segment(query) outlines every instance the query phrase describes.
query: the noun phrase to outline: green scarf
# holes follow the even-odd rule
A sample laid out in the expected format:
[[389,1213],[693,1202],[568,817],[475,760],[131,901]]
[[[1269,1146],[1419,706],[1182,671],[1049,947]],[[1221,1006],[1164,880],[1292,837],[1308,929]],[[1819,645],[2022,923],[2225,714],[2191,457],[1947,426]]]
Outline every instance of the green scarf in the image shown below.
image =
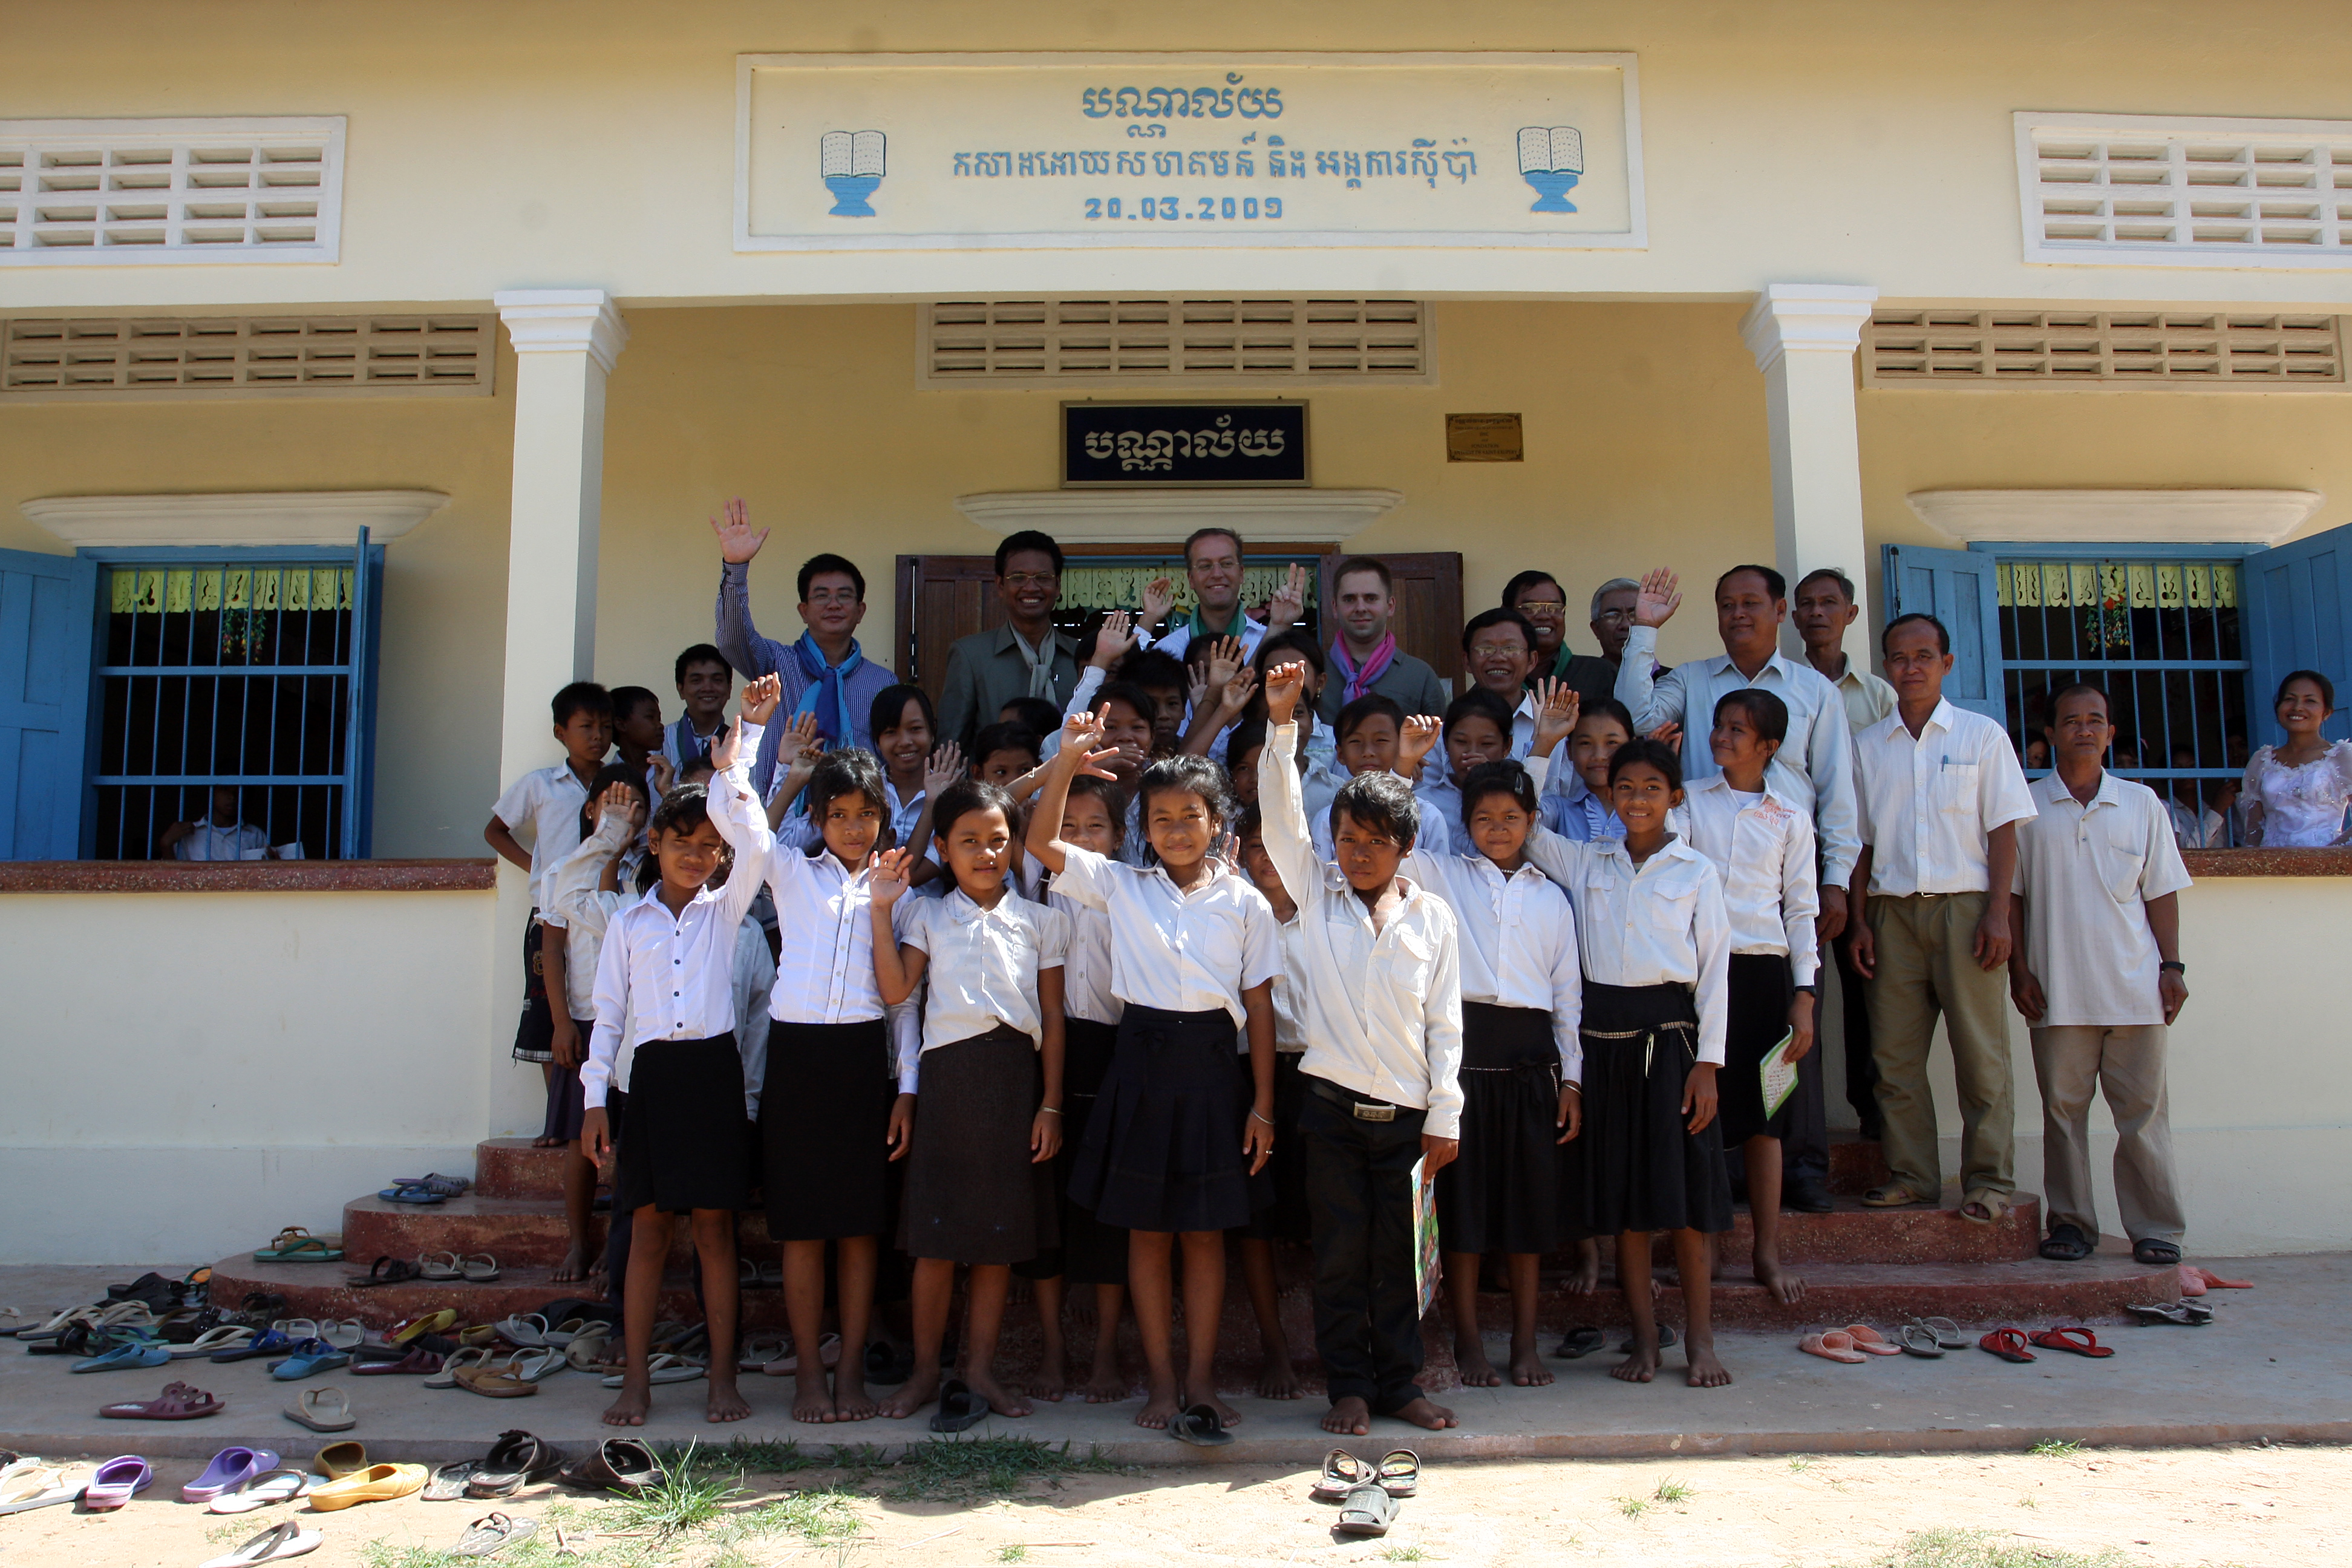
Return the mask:
[[1231,623],[1224,628],[1212,628],[1204,622],[1201,608],[1197,604],[1190,613],[1187,623],[1191,638],[1196,640],[1202,637],[1242,637],[1247,613],[1237,601]]

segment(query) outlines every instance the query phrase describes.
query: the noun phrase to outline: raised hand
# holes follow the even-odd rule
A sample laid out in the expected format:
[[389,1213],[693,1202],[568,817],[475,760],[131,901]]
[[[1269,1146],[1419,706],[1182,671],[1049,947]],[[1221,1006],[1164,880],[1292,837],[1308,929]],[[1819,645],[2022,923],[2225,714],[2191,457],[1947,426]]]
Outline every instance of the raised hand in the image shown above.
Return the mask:
[[747,682],[741,693],[741,713],[747,721],[763,726],[769,722],[782,699],[781,678],[772,672]]
[[1257,673],[1251,668],[1244,664],[1224,683],[1220,695],[1220,710],[1228,721],[1241,714],[1246,708],[1257,686]]
[[1238,638],[1228,637],[1213,641],[1207,660],[1207,684],[1212,688],[1222,688],[1232,679],[1235,671],[1244,667],[1247,662]]
[[1580,713],[1580,695],[1564,681],[1542,677],[1534,682],[1531,691],[1536,706],[1535,723],[1531,746],[1533,753],[1548,755],[1572,732]]
[[1176,599],[1176,591],[1172,580],[1164,575],[1147,582],[1142,594],[1141,625],[1146,630],[1160,626],[1172,609]]
[[1681,595],[1678,590],[1678,575],[1670,570],[1660,567],[1643,575],[1634,611],[1634,622],[1637,626],[1657,627],[1666,623],[1681,604]]
[[908,891],[912,869],[915,863],[913,851],[902,848],[894,848],[877,852],[873,858],[869,887],[871,900],[877,906],[887,909]]
[[1188,663],[1186,667],[1189,711],[1199,714],[1205,708],[1212,682],[1208,668],[1202,664]]
[[1269,635],[1296,624],[1302,618],[1308,580],[1306,568],[1293,562],[1288,567],[1285,578],[1269,598],[1265,614],[1265,623]]
[[1081,759],[1074,771],[1076,775],[1096,777],[1117,783],[1119,775],[1110,771],[1105,764],[1121,756],[1121,748],[1113,747],[1100,750],[1086,750],[1082,748],[1070,753]]
[[1648,732],[1647,738],[1676,749],[1680,748],[1684,731],[1678,722],[1669,721],[1657,726]]
[[747,563],[756,555],[768,538],[770,531],[765,528],[754,530],[748,521],[748,509],[740,497],[730,500],[724,508],[723,516],[710,519],[710,524],[719,542],[723,561],[729,563]]
[[797,765],[805,758],[813,760],[824,748],[815,714],[812,711],[796,714],[780,731],[776,761],[780,768],[788,770]]
[[1407,717],[1400,735],[1395,773],[1410,781],[1419,778],[1427,755],[1442,740],[1442,721],[1435,715],[1416,714]]
[[960,745],[950,741],[935,750],[925,766],[924,784],[927,796],[936,800],[938,794],[965,775],[965,763]]
[[1297,704],[1303,689],[1307,668],[1303,660],[1290,660],[1272,667],[1265,672],[1265,682],[1268,727],[1276,727],[1293,722]]
[[640,797],[638,791],[625,784],[615,783],[608,787],[594,804],[599,828],[608,818],[628,821],[634,829],[635,814],[639,808]]
[[1126,610],[1114,610],[1108,614],[1097,631],[1095,645],[1088,659],[1089,665],[1107,673],[1124,655],[1134,647],[1139,640],[1133,630],[1133,619]]
[[653,784],[656,794],[667,795],[675,784],[676,770],[666,755],[656,752],[649,756],[648,762],[653,773]]

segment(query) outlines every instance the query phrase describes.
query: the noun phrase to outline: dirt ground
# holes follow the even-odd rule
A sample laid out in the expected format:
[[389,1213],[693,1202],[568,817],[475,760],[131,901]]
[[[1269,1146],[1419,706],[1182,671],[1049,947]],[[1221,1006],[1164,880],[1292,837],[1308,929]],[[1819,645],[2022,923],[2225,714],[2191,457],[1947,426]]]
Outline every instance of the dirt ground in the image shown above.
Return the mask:
[[[2345,1448],[2253,1447],[2220,1449],[2086,1450],[2000,1454],[1748,1457],[1638,1461],[1525,1460],[1433,1466],[1385,1540],[1344,1540],[1331,1534],[1335,1509],[1308,1500],[1312,1473],[1277,1467],[1156,1468],[1027,1479],[1013,1497],[955,1501],[988,1483],[903,1469],[750,1474],[712,1521],[670,1537],[620,1519],[614,1507],[538,1489],[503,1505],[509,1513],[542,1521],[539,1538],[494,1560],[532,1568],[744,1568],[788,1563],[841,1568],[905,1562],[912,1550],[931,1564],[1440,1562],[1853,1568],[2083,1568],[2098,1562],[2163,1568],[2342,1564],[2352,1487]],[[313,1516],[299,1503],[226,1519],[176,1500],[188,1465],[166,1468],[154,1489],[118,1513],[90,1516],[58,1507],[0,1520],[0,1559],[27,1568],[192,1568],[290,1513],[325,1532],[315,1568],[443,1568],[463,1527],[494,1504],[400,1501]],[[557,1528],[578,1556],[558,1556]],[[1969,1542],[1933,1531],[1989,1531]]]

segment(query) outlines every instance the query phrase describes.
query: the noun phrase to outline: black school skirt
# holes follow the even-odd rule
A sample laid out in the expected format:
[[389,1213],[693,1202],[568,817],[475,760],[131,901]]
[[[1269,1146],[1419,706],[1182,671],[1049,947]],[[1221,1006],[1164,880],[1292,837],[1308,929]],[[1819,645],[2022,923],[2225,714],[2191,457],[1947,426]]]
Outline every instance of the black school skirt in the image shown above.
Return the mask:
[[613,1205],[626,1213],[649,1205],[667,1214],[699,1209],[740,1209],[747,1202],[751,1173],[751,1145],[744,1119],[743,1074],[733,1033],[692,1041],[648,1040],[635,1049],[618,1143]]
[[523,940],[524,995],[511,1057],[518,1060],[543,1063],[552,1062],[552,1011],[546,987],[542,959],[542,923],[540,910],[534,908],[526,922]]
[[1059,1245],[1058,1214],[1050,1163],[1034,1163],[1029,1142],[1043,1085],[1036,1045],[1029,1035],[1002,1026],[990,1033],[923,1052],[920,1060],[920,1090],[904,1189],[899,1245],[913,1258],[986,1265],[1022,1264]]
[[1765,1115],[1760,1073],[1761,1059],[1790,1032],[1789,1016],[1794,994],[1791,966],[1786,954],[1733,954],[1729,957],[1726,1062],[1718,1076],[1722,1140],[1727,1152],[1738,1150],[1751,1137],[1787,1138],[1800,1096],[1792,1091],[1775,1115]]
[[776,1241],[811,1241],[887,1234],[889,1214],[887,1126],[896,1096],[887,1023],[878,1018],[838,1025],[771,1023],[759,1126],[770,1237]]
[[1129,1003],[1125,1009],[1115,1052],[1070,1177],[1069,1195],[1107,1225],[1155,1232],[1221,1231],[1244,1225],[1274,1196],[1264,1173],[1252,1179],[1242,1149],[1246,1104],[1234,1092],[1237,1027],[1226,1010],[1178,1013]]
[[1462,1253],[1544,1253],[1554,1249],[1559,1235],[1558,1114],[1559,1058],[1549,1011],[1464,1002],[1463,1048],[1459,1081],[1464,1099],[1457,1158],[1438,1173],[1434,1200],[1443,1250]]
[[1055,1163],[1056,1184],[1063,1196],[1061,1210],[1063,1275],[1073,1285],[1124,1285],[1128,1279],[1128,1234],[1124,1228],[1101,1223],[1091,1210],[1067,1196],[1067,1184],[1085,1140],[1118,1044],[1118,1025],[1069,1016],[1065,1021],[1065,1144]]
[[1695,1136],[1687,1132],[1681,1107],[1685,1085],[1696,1053],[1697,1025],[1692,991],[1680,985],[1614,986],[1588,980],[1584,983],[1581,1031],[1583,1131],[1570,1147],[1581,1149],[1585,1230],[1595,1236],[1680,1229],[1719,1232],[1730,1229],[1733,1218],[1718,1117]]

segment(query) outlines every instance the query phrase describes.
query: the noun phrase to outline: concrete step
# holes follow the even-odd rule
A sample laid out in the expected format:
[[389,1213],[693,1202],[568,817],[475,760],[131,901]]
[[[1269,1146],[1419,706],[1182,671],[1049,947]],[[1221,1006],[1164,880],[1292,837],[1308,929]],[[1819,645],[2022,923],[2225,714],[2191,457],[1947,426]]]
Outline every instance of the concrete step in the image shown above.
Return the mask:
[[1828,1184],[1832,1194],[1857,1195],[1890,1180],[1878,1141],[1863,1139],[1856,1131],[1843,1131],[1831,1132],[1828,1142],[1829,1163]]
[[496,1138],[477,1144],[473,1194],[485,1197],[559,1200],[562,1196],[564,1148],[537,1149],[528,1138]]
[[[2018,1194],[2010,1214],[1991,1225],[1979,1225],[1959,1218],[1958,1193],[1953,1192],[1948,1205],[1866,1210],[1856,1197],[1833,1194],[1835,1208],[1827,1214],[1781,1213],[1780,1254],[1785,1262],[1848,1264],[1980,1263],[2023,1260],[2036,1257],[2042,1217],[2038,1196]],[[1752,1214],[1744,1205],[1736,1210],[1733,1230],[1717,1241],[1721,1257],[1744,1264],[1752,1250]]]
[[[413,1316],[445,1308],[456,1308],[463,1323],[496,1322],[512,1314],[533,1312],[549,1302],[566,1298],[593,1299],[595,1294],[583,1281],[555,1282],[549,1266],[504,1266],[499,1280],[488,1284],[419,1280],[398,1285],[353,1289],[347,1279],[361,1269],[341,1264],[260,1264],[241,1254],[215,1265],[211,1300],[226,1310],[236,1310],[249,1290],[271,1291],[287,1298],[287,1316],[359,1321],[372,1328],[383,1329]],[[744,1289],[740,1293],[744,1322],[754,1328],[783,1327],[784,1320],[780,1289]],[[687,1321],[700,1321],[692,1276],[674,1267],[666,1277],[662,1315]]]
[[[470,1194],[431,1205],[399,1204],[371,1195],[345,1205],[342,1246],[347,1260],[363,1269],[380,1257],[413,1259],[424,1253],[491,1254],[505,1267],[551,1267],[562,1260],[569,1245],[562,1205],[555,1200],[484,1197]],[[738,1237],[745,1255],[773,1260],[780,1253],[767,1237],[763,1212],[751,1209],[739,1220]],[[591,1246],[601,1247],[607,1216],[600,1211],[592,1217]],[[688,1242],[685,1226],[677,1226],[673,1256],[682,1259]]]

